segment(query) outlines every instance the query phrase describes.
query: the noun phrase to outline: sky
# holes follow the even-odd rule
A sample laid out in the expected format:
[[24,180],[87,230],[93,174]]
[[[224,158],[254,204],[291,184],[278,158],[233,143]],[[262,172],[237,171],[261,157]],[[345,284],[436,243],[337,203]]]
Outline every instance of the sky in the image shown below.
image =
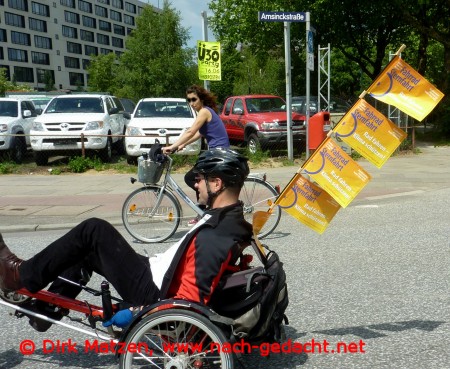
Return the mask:
[[[203,19],[201,15],[202,11],[207,11],[207,16],[211,16],[212,14],[208,7],[207,1],[191,0],[170,0],[172,7],[179,11],[181,16],[181,24],[184,28],[188,28],[191,38],[188,42],[188,47],[196,47],[197,40],[203,40]],[[162,7],[163,0],[143,0],[156,7]],[[208,41],[214,41],[215,39],[211,31],[209,28],[208,33]]]

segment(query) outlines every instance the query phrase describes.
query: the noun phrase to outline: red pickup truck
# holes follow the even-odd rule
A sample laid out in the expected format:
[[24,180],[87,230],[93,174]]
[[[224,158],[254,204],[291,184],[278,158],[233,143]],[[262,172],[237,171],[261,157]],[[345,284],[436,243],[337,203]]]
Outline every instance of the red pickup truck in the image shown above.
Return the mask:
[[[229,138],[232,143],[247,144],[250,153],[255,153],[261,148],[287,148],[287,116],[285,107],[286,103],[281,97],[270,95],[246,95],[229,97],[223,106],[220,116],[225,125]],[[306,134],[304,115],[292,112],[292,122],[291,124],[293,136],[294,148],[298,151],[304,150]]]

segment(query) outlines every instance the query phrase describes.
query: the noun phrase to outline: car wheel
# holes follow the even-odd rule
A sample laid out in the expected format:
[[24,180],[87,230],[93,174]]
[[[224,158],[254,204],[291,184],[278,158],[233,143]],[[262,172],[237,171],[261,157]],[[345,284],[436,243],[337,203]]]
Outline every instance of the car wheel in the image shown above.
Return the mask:
[[252,154],[256,154],[261,148],[260,142],[256,134],[250,134],[247,143],[248,151]]
[[105,148],[101,150],[100,155],[100,157],[103,162],[108,162],[108,163],[112,161],[112,141],[111,137],[108,136]]
[[131,156],[127,156],[127,163],[131,165],[136,165],[137,163],[137,157]]
[[26,150],[26,145],[25,141],[23,137],[14,137],[11,148],[10,149],[10,156],[11,158],[15,163],[20,164],[23,162],[24,155]]
[[48,163],[48,154],[45,152],[35,152],[34,155],[36,165],[41,166],[47,165]]

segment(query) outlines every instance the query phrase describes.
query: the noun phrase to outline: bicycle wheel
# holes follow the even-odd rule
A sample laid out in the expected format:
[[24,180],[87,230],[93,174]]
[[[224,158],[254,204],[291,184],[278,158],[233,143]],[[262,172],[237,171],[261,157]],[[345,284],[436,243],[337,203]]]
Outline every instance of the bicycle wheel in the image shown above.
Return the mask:
[[[272,185],[262,179],[255,177],[248,177],[245,181],[239,199],[244,203],[244,217],[248,222],[252,223],[253,214],[257,211],[267,211],[278,196],[278,193]],[[281,216],[281,209],[276,205],[272,210],[271,214],[258,235],[259,238],[263,238],[272,233],[279,223]]]
[[170,309],[154,313],[146,317],[133,328],[124,339],[125,347],[131,347],[140,348],[140,350],[126,350],[119,358],[119,369],[154,368],[171,368],[184,369],[197,368],[220,369],[233,369],[233,359],[231,350],[222,350],[226,339],[221,330],[205,317],[195,312],[178,309]]
[[134,191],[128,196],[123,205],[122,212],[122,218],[124,226],[131,236],[140,241],[146,243],[150,243],[161,242],[171,237],[177,229],[180,223],[181,207],[175,196],[171,193],[165,190],[162,194],[162,198],[156,209],[155,209],[160,191],[160,188],[156,186],[145,186]]

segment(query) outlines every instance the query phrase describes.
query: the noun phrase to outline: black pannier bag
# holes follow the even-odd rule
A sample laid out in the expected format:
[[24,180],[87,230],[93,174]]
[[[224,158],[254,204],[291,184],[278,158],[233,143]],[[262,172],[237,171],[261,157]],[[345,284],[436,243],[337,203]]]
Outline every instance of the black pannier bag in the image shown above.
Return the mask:
[[268,250],[267,256],[263,254],[256,243],[252,241],[252,246],[263,266],[254,267],[229,274],[224,276],[213,294],[210,305],[214,311],[224,316],[233,318],[232,331],[235,338],[256,342],[281,342],[285,340],[283,324],[289,324],[285,312],[289,302],[285,272],[277,252]]

